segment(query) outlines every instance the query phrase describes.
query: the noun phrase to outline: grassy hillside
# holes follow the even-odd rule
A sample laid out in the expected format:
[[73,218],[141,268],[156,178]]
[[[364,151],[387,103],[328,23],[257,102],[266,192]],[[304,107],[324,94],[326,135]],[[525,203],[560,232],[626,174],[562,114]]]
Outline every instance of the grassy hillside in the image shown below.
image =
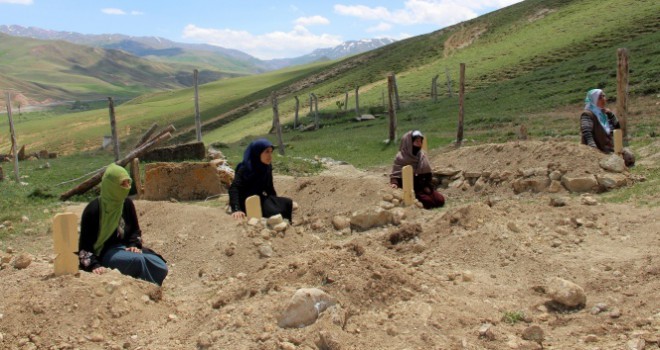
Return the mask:
[[[277,90],[283,123],[291,123],[293,117],[294,95],[300,96],[302,117],[309,111],[308,93],[318,94],[324,127],[314,133],[286,132],[285,139],[291,155],[307,157],[317,155],[346,160],[363,167],[390,161],[392,150],[381,143],[387,136],[387,122],[384,118],[368,123],[353,123],[354,86],[360,86],[360,110],[382,112],[382,97],[386,87],[385,74],[395,71],[403,107],[398,113],[399,134],[412,127],[424,129],[437,145],[451,142],[455,136],[457,110],[458,68],[460,63],[466,63],[466,138],[499,141],[512,138],[520,124],[527,124],[532,136],[575,136],[577,126],[571,116],[578,115],[586,90],[595,87],[604,88],[612,98],[616,89],[616,49],[623,46],[630,50],[630,92],[633,98],[651,96],[660,90],[660,3],[653,1],[584,0],[580,1],[555,0],[551,1],[528,0],[464,23],[429,34],[408,39],[368,53],[337,62],[325,63],[250,77],[241,77],[203,85],[200,89],[200,107],[205,124],[204,139],[207,143],[219,142],[230,144],[226,152],[233,156],[240,153],[246,139],[266,133],[270,129],[272,112],[267,97]],[[58,149],[67,152],[97,147],[103,134],[109,134],[106,109],[60,116],[27,116],[17,125],[20,141],[34,148]],[[154,121],[162,125],[173,122],[182,132],[194,124],[193,94],[191,88],[143,96],[117,108],[120,135],[127,145]],[[442,96],[435,104],[430,97],[431,78],[439,73],[440,91],[444,92],[445,70],[449,71],[454,97]],[[633,137],[651,133],[658,127],[652,114],[649,121],[637,130],[631,130]],[[340,113],[335,102],[343,101],[345,90],[351,91],[347,113]],[[66,131],[51,136],[50,130],[57,125],[71,125]],[[184,140],[193,134],[188,133],[178,139]],[[7,147],[4,139],[0,147]]]
[[40,102],[48,98],[59,100],[81,100],[96,99],[112,96],[118,98],[133,97],[153,91],[176,89],[192,85],[192,69],[200,68],[200,82],[206,82],[216,80],[222,77],[238,75],[230,72],[222,74],[209,66],[195,67],[189,64],[156,62],[134,56],[118,50],[107,50],[77,45],[62,41],[47,41],[9,36],[0,33],[0,76],[5,77],[0,82],[0,90],[9,89],[18,90],[30,100]]

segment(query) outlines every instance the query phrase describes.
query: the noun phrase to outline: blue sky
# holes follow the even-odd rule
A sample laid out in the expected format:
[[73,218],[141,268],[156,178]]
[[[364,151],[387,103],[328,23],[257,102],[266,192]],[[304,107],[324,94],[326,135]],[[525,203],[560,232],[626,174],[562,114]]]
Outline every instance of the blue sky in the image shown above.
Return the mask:
[[211,44],[242,51],[261,59],[295,57],[309,53],[315,49],[335,46],[345,41],[382,37],[401,39],[431,32],[478,16],[521,1],[517,0],[338,0],[334,1],[318,0],[313,1],[245,0],[140,0],[0,0],[0,24],[30,26],[59,31],[69,31],[87,34],[122,34],[136,36],[159,36],[178,42]]

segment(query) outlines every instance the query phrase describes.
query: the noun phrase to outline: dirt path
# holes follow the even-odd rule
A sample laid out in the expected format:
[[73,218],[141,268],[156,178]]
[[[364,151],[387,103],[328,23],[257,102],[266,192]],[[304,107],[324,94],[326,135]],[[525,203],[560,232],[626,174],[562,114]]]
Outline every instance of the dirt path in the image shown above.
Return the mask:
[[[10,241],[13,252],[1,252],[0,291],[0,349],[483,349],[541,349],[533,339],[543,332],[543,349],[657,349],[660,336],[660,255],[660,208],[603,203],[598,195],[572,195],[568,193],[514,193],[511,183],[492,183],[477,192],[473,184],[441,190],[449,200],[445,209],[427,211],[413,207],[389,210],[403,215],[401,222],[363,231],[334,229],[332,217],[385,205],[383,198],[397,193],[386,186],[388,169],[361,171],[347,165],[331,167],[319,176],[301,178],[277,177],[277,192],[294,198],[301,206],[294,214],[294,225],[281,233],[233,221],[223,210],[186,203],[135,201],[146,244],[163,254],[172,269],[162,289],[114,272],[99,276],[83,272],[78,276],[53,277],[50,233]],[[469,147],[431,157],[435,167],[451,167],[470,172],[496,171],[500,173],[556,165],[569,174],[596,174],[602,171],[590,150],[577,145],[532,142]],[[316,322],[304,328],[280,328],[277,320],[298,288],[320,288],[339,302],[322,313]],[[584,308],[557,310],[549,302],[549,280],[555,276],[581,285],[587,298]],[[32,252],[33,261],[26,269],[16,269],[12,264],[24,252]],[[565,200],[565,206],[550,206],[550,199],[558,196]],[[84,204],[66,209],[80,214]],[[393,244],[393,234],[404,239]]]

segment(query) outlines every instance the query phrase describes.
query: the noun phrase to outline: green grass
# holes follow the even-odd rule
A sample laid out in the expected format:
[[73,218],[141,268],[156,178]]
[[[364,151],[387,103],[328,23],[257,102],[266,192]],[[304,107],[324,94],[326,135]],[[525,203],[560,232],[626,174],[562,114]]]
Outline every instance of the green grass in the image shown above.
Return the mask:
[[655,167],[651,168],[644,166],[631,167],[631,173],[639,177],[643,177],[643,181],[635,183],[633,186],[629,186],[610,192],[603,194],[601,198],[603,202],[614,203],[630,203],[641,206],[645,206],[656,207],[660,206],[660,199],[657,194],[660,187],[660,168]]
[[506,311],[502,317],[502,321],[508,324],[513,325],[519,322],[524,321],[525,317],[525,315],[523,311]]

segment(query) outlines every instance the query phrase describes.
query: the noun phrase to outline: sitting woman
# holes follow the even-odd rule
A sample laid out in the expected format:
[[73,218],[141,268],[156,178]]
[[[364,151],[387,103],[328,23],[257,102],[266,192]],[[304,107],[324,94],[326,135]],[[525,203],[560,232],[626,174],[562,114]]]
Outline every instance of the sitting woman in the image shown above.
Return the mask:
[[414,188],[415,196],[423,205],[425,209],[430,209],[444,206],[445,200],[441,193],[436,191],[432,183],[432,172],[430,164],[426,155],[422,149],[423,139],[424,137],[420,131],[415,130],[405,133],[401,140],[399,152],[397,153],[390,178],[390,185],[394,188],[402,188],[402,168],[408,165],[412,165],[414,176]]
[[113,163],[108,166],[102,178],[100,196],[89,203],[83,211],[81,222],[81,231],[79,243],[79,258],[80,266],[83,270],[99,274],[105,273],[107,268],[119,270],[123,274],[161,285],[167,275],[168,270],[165,260],[158,254],[142,246],[141,233],[135,208],[131,199],[127,198],[131,185],[131,179],[125,169]]
[[[604,92],[600,89],[592,89],[587,94],[585,101],[585,108],[580,117],[581,143],[598,149],[602,152],[608,154],[614,152],[613,137],[613,129],[620,129],[620,124],[617,118],[609,109],[605,107],[607,100]],[[626,166],[633,166],[635,161],[634,156],[630,150],[626,148],[622,152]]]
[[236,219],[241,219],[245,218],[245,200],[252,195],[258,195],[260,199],[263,217],[268,217],[279,214],[284,218],[291,221],[293,204],[291,199],[284,197],[278,197],[273,184],[272,166],[271,164],[272,160],[273,146],[271,142],[265,139],[259,139],[252,142],[247,148],[244,153],[242,162],[237,165],[235,173],[234,179],[229,189],[230,207],[232,212],[232,216]]

